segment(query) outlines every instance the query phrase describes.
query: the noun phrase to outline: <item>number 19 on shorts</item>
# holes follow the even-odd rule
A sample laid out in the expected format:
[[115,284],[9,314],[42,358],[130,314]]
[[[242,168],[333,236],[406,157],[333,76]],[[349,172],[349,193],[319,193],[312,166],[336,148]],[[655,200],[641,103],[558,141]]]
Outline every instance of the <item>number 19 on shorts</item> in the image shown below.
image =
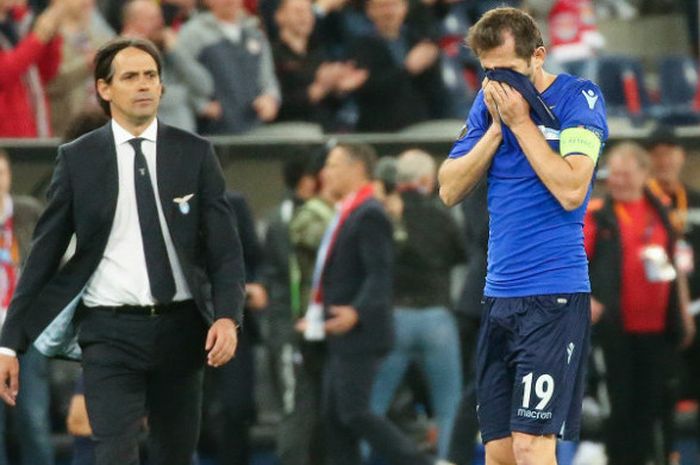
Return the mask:
[[[545,408],[553,395],[555,386],[553,377],[548,374],[541,374],[534,382],[534,393],[536,397],[535,401],[538,401],[534,408],[537,410],[541,410]],[[532,372],[530,372],[522,378],[522,383],[524,386],[523,392],[522,407],[525,409],[529,409],[531,405],[533,381],[534,376]]]

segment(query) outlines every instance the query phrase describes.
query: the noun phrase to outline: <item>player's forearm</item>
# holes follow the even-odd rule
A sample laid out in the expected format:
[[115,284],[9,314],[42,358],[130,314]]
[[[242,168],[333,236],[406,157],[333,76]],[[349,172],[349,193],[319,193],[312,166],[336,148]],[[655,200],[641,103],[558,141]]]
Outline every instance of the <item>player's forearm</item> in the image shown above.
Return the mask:
[[531,120],[511,128],[528,160],[533,169],[543,183],[565,210],[570,211],[576,209],[584,202],[593,173],[595,165],[590,158],[584,156],[564,157],[552,150],[540,131]]
[[440,186],[439,195],[443,202],[448,206],[453,206],[463,199],[476,185],[485,174],[488,169],[495,154],[502,141],[502,134],[499,126],[491,125],[479,142],[475,145],[469,153],[459,158],[445,160],[439,170],[438,177]]

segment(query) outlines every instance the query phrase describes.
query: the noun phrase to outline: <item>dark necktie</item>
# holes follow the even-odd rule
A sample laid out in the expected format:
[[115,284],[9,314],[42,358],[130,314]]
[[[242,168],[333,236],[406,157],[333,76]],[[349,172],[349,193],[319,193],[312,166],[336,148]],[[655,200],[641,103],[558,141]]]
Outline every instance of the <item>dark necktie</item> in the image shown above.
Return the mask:
[[134,166],[134,180],[138,214],[151,292],[157,303],[163,304],[170,303],[175,293],[175,284],[159,219],[156,201],[147,163],[141,147],[142,138],[134,138],[128,141],[135,151]]

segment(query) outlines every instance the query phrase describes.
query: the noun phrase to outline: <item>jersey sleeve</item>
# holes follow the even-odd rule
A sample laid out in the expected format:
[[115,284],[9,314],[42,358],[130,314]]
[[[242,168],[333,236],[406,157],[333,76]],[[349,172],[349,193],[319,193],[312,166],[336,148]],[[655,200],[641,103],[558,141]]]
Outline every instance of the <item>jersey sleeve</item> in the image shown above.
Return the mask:
[[572,93],[566,101],[564,110],[560,116],[561,126],[561,136],[560,151],[562,156],[577,154],[588,155],[596,161],[608,136],[608,130],[604,98],[598,86],[589,81],[584,80],[572,88]]
[[447,158],[459,158],[467,154],[483,136],[488,128],[489,122],[488,110],[484,102],[483,91],[480,91],[477,95],[471,108],[466,122],[452,148]]

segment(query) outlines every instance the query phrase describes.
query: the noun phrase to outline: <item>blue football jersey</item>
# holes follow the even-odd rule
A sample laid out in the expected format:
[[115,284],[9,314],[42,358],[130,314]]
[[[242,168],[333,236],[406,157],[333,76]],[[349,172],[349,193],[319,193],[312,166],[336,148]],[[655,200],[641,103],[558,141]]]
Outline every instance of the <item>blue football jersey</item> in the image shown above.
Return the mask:
[[[503,140],[494,157],[488,172],[488,208],[490,217],[488,259],[485,295],[492,297],[518,297],[558,293],[591,292],[583,236],[583,218],[590,195],[590,186],[585,202],[575,211],[566,211],[544,185],[534,171],[510,129],[503,124]],[[603,144],[607,139],[608,132],[604,99],[599,88],[593,82],[561,73],[541,95],[544,101],[561,122],[560,130],[545,127],[532,116],[553,150],[559,154],[559,135],[564,129],[580,127],[588,129],[597,135]],[[484,101],[483,92],[479,92],[470,111],[463,136],[456,141],[448,158],[458,158],[466,155],[482,137],[492,122]]]

